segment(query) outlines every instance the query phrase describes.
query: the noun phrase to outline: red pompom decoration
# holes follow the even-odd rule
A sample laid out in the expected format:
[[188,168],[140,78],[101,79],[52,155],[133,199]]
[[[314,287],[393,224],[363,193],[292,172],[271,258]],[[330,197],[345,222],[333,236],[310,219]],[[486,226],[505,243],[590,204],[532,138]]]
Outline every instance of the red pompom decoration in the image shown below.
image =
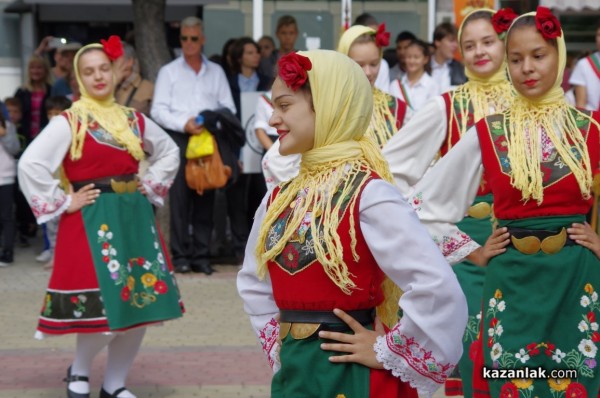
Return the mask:
[[560,23],[556,17],[552,13],[548,8],[539,6],[537,9],[535,18],[536,26],[538,30],[546,40],[554,39],[562,36],[561,28]]
[[383,48],[388,46],[390,41],[390,33],[386,31],[385,23],[383,23],[379,25],[375,35],[375,43],[379,48]]
[[307,71],[312,70],[312,64],[310,59],[295,52],[281,57],[282,58],[278,61],[279,75],[289,88],[295,91],[304,85],[308,79]]
[[101,39],[101,43],[104,51],[110,60],[114,61],[123,55],[124,52],[121,40],[117,35],[111,35],[108,40]]
[[512,23],[518,16],[511,8],[504,8],[499,10],[492,16],[491,21],[494,29],[499,36],[504,33],[508,30]]

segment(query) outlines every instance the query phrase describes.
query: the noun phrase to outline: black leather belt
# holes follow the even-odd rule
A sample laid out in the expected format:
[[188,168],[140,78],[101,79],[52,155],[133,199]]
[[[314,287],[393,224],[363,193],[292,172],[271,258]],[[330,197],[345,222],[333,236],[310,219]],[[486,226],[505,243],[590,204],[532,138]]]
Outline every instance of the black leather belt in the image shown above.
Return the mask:
[[[315,311],[293,310],[280,310],[280,322],[299,323],[330,324],[334,324],[345,323],[340,319],[331,311]],[[375,317],[375,311],[374,307],[369,309],[344,311],[358,322],[364,325],[372,323]]]

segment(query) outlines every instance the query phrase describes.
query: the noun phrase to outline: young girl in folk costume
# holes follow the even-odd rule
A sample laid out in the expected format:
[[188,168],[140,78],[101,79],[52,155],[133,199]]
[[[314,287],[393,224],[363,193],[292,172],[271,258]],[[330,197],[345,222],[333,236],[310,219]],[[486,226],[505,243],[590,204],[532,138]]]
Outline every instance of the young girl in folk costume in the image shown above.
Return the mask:
[[[409,191],[409,187],[417,183],[437,156],[446,154],[475,122],[488,114],[505,110],[513,101],[512,89],[506,75],[505,49],[503,40],[511,21],[517,16],[510,8],[496,11],[485,9],[478,9],[466,16],[459,30],[458,38],[469,81],[454,90],[432,100],[383,148],[384,155],[388,161],[397,184],[406,196]],[[446,383],[446,394],[450,396],[459,395],[472,396],[471,386],[472,364],[468,353],[470,345],[477,339],[479,329],[482,289],[486,268],[477,267],[467,260],[453,267],[469,304],[469,319],[463,340],[464,351],[457,370]],[[477,243],[483,245],[492,232],[491,213],[493,199],[489,182],[482,178],[475,200],[458,226]],[[447,258],[455,264],[473,249],[466,245],[459,250],[453,245],[456,239],[450,239],[441,246],[447,256],[447,246],[454,250],[455,256]],[[440,242],[442,235],[437,234],[434,238]],[[421,199],[416,198],[417,207]]]
[[[282,58],[279,64],[279,76],[273,85],[274,113],[269,123],[280,133],[280,152],[284,155],[301,153],[302,161],[299,175],[267,195],[257,213],[248,243],[244,265],[238,276],[238,288],[254,328],[275,371],[271,394],[276,397],[416,397],[416,392],[408,387],[408,383],[423,396],[431,396],[445,380],[463,351],[460,343],[467,317],[465,300],[454,275],[398,191],[389,183],[391,176],[376,144],[366,136],[373,106],[372,88],[358,64],[341,53],[318,50],[291,54]],[[404,291],[400,304],[404,312],[401,322],[397,323],[398,302],[396,285]],[[385,333],[380,321],[372,319],[375,306],[379,315],[392,328]]]
[[[597,289],[600,285],[599,239],[584,221],[592,203],[591,193],[592,173],[600,158],[600,114],[576,109],[566,104],[561,86],[566,56],[564,36],[558,21],[547,8],[539,7],[537,11],[515,19],[507,33],[506,51],[510,77],[517,94],[511,107],[504,112],[481,119],[415,188],[415,196],[421,203],[418,213],[424,224],[437,223],[443,233],[443,242],[455,242],[453,247],[446,245],[447,257],[465,256],[464,247],[471,247],[470,238],[451,224],[461,219],[480,185],[482,165],[494,196],[494,210],[499,226],[489,244],[470,253],[472,261],[487,268],[483,290],[482,339],[473,345],[471,354],[475,359],[474,397],[596,397],[600,386],[597,347],[600,336],[596,319],[600,314]],[[543,368],[549,373],[554,369],[575,369],[579,376],[562,379],[540,379],[522,378],[483,380],[481,364],[490,370],[496,369]]]
[[[36,336],[77,333],[76,357],[67,373],[67,396],[73,398],[90,397],[88,379],[93,358],[104,347],[108,345],[108,361],[100,397],[135,397],[124,386],[129,369],[137,353],[145,332],[145,324],[181,317],[180,299],[167,255],[156,225],[151,204],[161,205],[179,164],[178,149],[169,137],[153,122],[142,114],[116,104],[113,96],[114,78],[112,62],[122,54],[121,42],[115,35],[107,41],[82,47],[75,56],[74,67],[81,92],[81,99],[60,116],[55,117],[28,148],[19,162],[19,180],[39,223],[60,217],[53,272],[46,293]],[[67,193],[60,189],[60,181],[53,178],[52,173],[61,166],[70,187]],[[144,152],[148,153],[149,169],[140,182],[136,177]]]
[[[374,85],[378,75],[382,57],[382,49],[389,44],[389,33],[385,31],[385,25],[381,24],[377,31],[367,26],[356,25],[345,31],[340,40],[337,51],[347,55],[361,66],[372,88],[373,102],[373,113],[366,134],[370,138],[381,148],[387,142],[410,117],[412,112],[403,101],[383,92]],[[275,142],[263,158],[263,172],[269,185],[275,185],[288,180],[298,173],[300,161],[300,154],[282,156],[279,152],[279,143]]]
[[374,84],[379,72],[384,48],[389,45],[389,33],[385,31],[385,24],[380,24],[377,31],[367,26],[355,25],[344,32],[336,50],[348,56],[360,65],[371,84],[373,96],[373,114],[366,135],[374,140],[379,147],[383,147],[387,142],[403,125],[407,114],[407,104],[403,101],[376,88]]
[[419,111],[426,104],[428,100],[440,94],[440,89],[435,81],[431,76],[429,45],[421,40],[413,40],[406,49],[404,61],[406,69],[406,73],[399,79],[394,80],[390,85],[390,93],[406,102],[412,111]]

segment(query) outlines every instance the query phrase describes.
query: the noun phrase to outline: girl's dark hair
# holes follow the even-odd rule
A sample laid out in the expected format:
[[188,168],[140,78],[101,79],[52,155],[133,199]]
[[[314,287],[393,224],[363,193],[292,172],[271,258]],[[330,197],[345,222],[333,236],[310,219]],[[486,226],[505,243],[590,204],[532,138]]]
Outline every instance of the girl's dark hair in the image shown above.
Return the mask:
[[[508,43],[509,38],[512,33],[516,30],[520,29],[524,27],[532,27],[537,30],[535,18],[533,15],[528,15],[515,20],[512,25],[507,34],[506,43]],[[558,44],[556,39],[544,39],[554,47],[558,49]]]
[[[423,54],[428,60],[429,61],[430,59],[429,44],[419,39],[416,39],[411,41],[407,48],[412,47],[417,47],[421,50]],[[427,62],[424,67],[426,74],[427,72],[430,76],[432,72],[430,62]]]
[[221,61],[221,66],[224,70],[227,76],[228,76],[232,73],[231,68],[228,59],[231,59],[231,48],[234,43],[236,40],[235,38],[231,38],[226,41],[222,48]]
[[231,65],[231,69],[234,74],[241,73],[242,60],[244,52],[244,49],[247,44],[252,44],[260,55],[260,50],[258,45],[252,38],[248,37],[242,37],[235,41],[231,46],[230,53]]

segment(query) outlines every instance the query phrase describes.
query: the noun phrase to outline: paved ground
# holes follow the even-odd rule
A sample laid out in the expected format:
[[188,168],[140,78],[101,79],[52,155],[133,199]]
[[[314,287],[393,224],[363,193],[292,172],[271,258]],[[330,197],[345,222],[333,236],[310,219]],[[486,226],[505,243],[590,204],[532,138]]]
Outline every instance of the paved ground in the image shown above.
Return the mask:
[[[187,311],[182,319],[166,323],[162,326],[149,328],[141,350],[134,364],[128,380],[128,387],[140,398],[153,397],[204,398],[265,398],[269,396],[270,371],[243,311],[235,286],[236,266],[217,266],[218,272],[208,277],[201,274],[179,275],[178,280]],[[63,378],[73,356],[75,340],[73,336],[51,338],[41,341],[33,339],[37,315],[41,307],[44,290],[50,273],[33,260],[40,247],[17,250],[15,264],[7,268],[0,268],[0,398],[57,398],[65,396]],[[105,351],[96,358],[91,379],[93,397],[97,396],[105,366],[106,356]],[[444,395],[438,392],[437,398]]]

